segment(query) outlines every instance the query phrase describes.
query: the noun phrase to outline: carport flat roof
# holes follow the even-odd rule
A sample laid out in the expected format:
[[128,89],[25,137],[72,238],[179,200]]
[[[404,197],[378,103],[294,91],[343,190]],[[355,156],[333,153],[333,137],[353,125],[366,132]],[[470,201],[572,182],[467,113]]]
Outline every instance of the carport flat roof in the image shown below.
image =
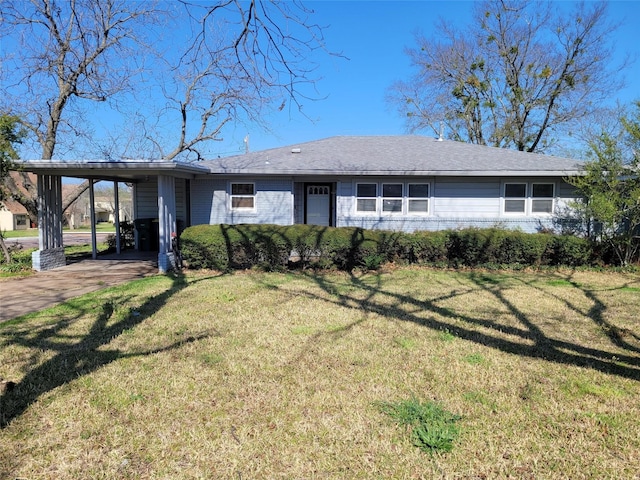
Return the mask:
[[84,160],[77,161],[43,160],[24,160],[15,162],[21,169],[43,175],[58,175],[68,177],[138,181],[153,175],[168,175],[183,178],[192,178],[196,175],[210,173],[210,168],[193,164],[177,162],[135,160],[127,161],[106,161]]

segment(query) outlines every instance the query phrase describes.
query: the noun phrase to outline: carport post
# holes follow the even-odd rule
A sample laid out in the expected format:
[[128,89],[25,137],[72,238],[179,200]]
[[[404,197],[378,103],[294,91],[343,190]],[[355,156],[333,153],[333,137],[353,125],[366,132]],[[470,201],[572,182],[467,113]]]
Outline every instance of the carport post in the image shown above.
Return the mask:
[[38,215],[39,249],[32,253],[32,262],[34,270],[41,271],[66,265],[66,259],[64,251],[62,225],[62,185],[60,176],[44,175],[39,174],[37,182],[38,194]]
[[97,257],[97,245],[96,226],[95,203],[94,184],[94,180],[90,179],[89,185],[90,203],[90,213],[91,227],[92,249],[92,258],[95,260]]
[[114,196],[115,210],[114,215],[116,234],[115,232],[116,249],[116,253],[119,254],[121,253],[120,222],[119,213],[120,208],[119,201],[119,185],[118,181],[114,181]]
[[162,273],[172,269],[175,261],[174,254],[171,249],[171,233],[176,231],[176,212],[175,189],[175,178],[167,175],[158,175],[158,209],[159,231],[159,246],[158,261],[159,271]]

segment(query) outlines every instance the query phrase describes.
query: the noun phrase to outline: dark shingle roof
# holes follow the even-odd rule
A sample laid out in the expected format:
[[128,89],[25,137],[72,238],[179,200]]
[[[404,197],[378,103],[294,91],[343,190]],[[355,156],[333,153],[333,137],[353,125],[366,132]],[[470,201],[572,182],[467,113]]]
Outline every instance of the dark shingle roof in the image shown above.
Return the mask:
[[212,173],[267,174],[297,175],[302,174],[325,175],[339,174],[358,175],[466,175],[470,176],[511,175],[565,175],[578,173],[581,164],[577,160],[476,145],[415,135],[401,136],[338,136],[310,142],[202,162],[200,165],[209,167]]

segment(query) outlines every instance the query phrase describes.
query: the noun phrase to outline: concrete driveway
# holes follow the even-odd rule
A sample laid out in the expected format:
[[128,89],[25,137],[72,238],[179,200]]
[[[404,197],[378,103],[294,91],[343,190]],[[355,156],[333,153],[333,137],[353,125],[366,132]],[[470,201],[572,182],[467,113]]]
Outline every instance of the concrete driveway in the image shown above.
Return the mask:
[[83,294],[158,273],[157,252],[145,253],[132,251],[121,254],[100,256],[97,260],[83,260],[66,266],[20,278],[0,279],[0,323],[22,315],[47,308]]

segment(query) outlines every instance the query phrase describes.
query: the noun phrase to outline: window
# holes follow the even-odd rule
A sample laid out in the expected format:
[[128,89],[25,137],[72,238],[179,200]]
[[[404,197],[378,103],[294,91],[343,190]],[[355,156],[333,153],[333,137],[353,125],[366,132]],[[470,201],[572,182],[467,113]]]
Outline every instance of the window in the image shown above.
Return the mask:
[[525,213],[526,191],[527,183],[507,183],[504,187],[505,192],[504,193],[505,200],[504,201],[504,213]]
[[399,215],[403,214],[414,215],[425,215],[429,213],[429,202],[431,187],[429,183],[358,183],[355,188],[356,190],[356,200],[355,209],[357,213],[364,213],[390,215]]
[[15,216],[16,226],[26,226],[27,224],[27,216],[25,215],[17,215]]
[[377,212],[377,184],[368,184],[362,183],[357,185],[356,190],[356,211],[361,212]]
[[382,204],[383,212],[394,213],[402,212],[403,192],[403,184],[382,184]]
[[231,209],[238,209],[249,210],[255,208],[255,185],[252,183],[231,183]]
[[428,213],[429,199],[429,184],[408,184],[408,213]]
[[555,192],[555,183],[504,183],[504,213],[511,214],[545,215],[553,213]]
[[532,183],[532,205],[531,210],[534,214],[539,213],[549,214],[553,213],[554,184],[544,183]]

